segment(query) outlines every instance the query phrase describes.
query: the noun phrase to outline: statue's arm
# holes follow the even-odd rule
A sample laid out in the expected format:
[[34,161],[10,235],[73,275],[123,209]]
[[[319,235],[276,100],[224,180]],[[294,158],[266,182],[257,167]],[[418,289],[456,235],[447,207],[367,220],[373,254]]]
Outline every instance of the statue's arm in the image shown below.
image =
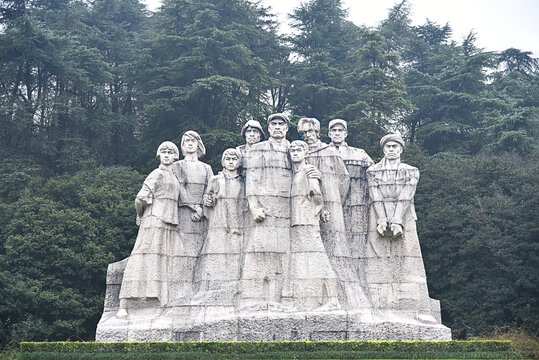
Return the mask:
[[362,150],[362,151],[364,155],[364,160],[367,166],[368,167],[374,165],[374,161],[372,159],[367,153],[366,151]]
[[186,200],[184,199],[188,199],[187,191],[184,184],[184,178],[185,174],[183,174],[183,170],[179,161],[177,161],[172,165],[173,167],[173,173],[176,177],[180,185],[179,189],[178,206],[179,206]]
[[414,197],[418,181],[419,181],[419,169],[411,167],[410,169],[407,169],[408,175],[407,173],[406,182],[402,186],[395,209],[394,216],[391,222],[394,224],[403,225],[404,217],[410,210]]
[[217,176],[214,176],[210,182],[209,186],[206,189],[203,199],[204,206],[208,207],[212,207],[214,206],[216,201],[216,196],[214,196],[218,193],[219,189]]
[[137,218],[141,218],[143,216],[145,208],[151,204],[153,200],[155,192],[162,175],[158,168],[148,175],[148,176],[145,180],[140,191],[138,193],[135,199],[135,202],[137,214]]
[[261,178],[265,175],[263,171],[263,166],[260,166],[261,159],[253,157],[250,161],[254,164],[260,165],[255,167],[250,164],[247,168],[245,184],[246,188],[246,196],[249,208],[254,220],[260,222],[264,220],[266,215],[266,211],[260,204],[257,196],[258,192],[261,188]]
[[383,201],[384,200],[377,183],[375,179],[376,172],[381,170],[373,170],[372,167],[367,170],[368,185],[370,200],[374,209],[376,216],[377,220],[377,224],[383,224],[383,223],[387,224],[388,219],[387,218]]

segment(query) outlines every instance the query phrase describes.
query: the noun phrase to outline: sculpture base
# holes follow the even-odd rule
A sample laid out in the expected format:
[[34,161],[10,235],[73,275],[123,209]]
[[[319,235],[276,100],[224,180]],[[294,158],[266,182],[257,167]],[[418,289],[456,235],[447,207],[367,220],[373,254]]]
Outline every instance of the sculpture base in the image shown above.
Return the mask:
[[420,340],[425,341],[451,340],[451,330],[447,327],[437,323],[430,324],[412,320],[408,317],[401,317],[397,314],[383,313],[378,314],[342,311],[318,312],[300,312],[288,313],[269,310],[241,313],[225,307],[191,306],[180,306],[161,309],[131,310],[127,318],[118,318],[115,311],[109,311],[104,313],[97,327],[96,338],[97,342],[204,341],[341,341],[350,340],[393,341],[397,340],[408,341]]

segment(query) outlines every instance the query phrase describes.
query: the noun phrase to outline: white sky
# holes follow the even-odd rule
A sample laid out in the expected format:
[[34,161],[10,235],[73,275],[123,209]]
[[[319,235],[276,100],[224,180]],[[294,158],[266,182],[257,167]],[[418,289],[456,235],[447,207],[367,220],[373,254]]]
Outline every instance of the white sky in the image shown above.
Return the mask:
[[[539,0],[410,0],[411,8],[411,17],[413,25],[421,25],[428,19],[442,25],[448,22],[453,30],[453,39],[460,43],[465,36],[472,30],[477,33],[477,46],[486,50],[498,51],[513,47],[526,51],[532,51],[534,57],[539,57]],[[349,9],[349,20],[359,25],[375,26],[386,17],[388,10],[400,0],[342,0],[344,7]],[[290,20],[286,16],[305,1],[295,0],[262,0],[263,4],[271,7],[281,23],[281,31],[287,31]],[[146,0],[150,9],[156,9],[159,5],[161,0]]]

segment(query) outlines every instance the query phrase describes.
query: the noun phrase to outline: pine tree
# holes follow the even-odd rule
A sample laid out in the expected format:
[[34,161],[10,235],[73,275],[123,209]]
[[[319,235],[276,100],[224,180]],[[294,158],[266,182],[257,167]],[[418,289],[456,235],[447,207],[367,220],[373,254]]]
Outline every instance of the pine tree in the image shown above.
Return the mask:
[[274,79],[269,73],[264,60],[271,56],[276,42],[275,30],[264,9],[244,0],[220,1],[169,0],[165,2],[153,19],[153,26],[146,35],[142,50],[145,54],[142,62],[138,64],[140,70],[138,80],[142,87],[142,91],[149,95],[146,108],[147,120],[143,129],[143,137],[148,153],[152,152],[161,140],[179,140],[183,132],[190,129],[199,131],[211,147],[209,156],[215,159],[226,148],[240,144],[239,129],[250,118],[263,119],[268,111],[266,98],[268,90],[274,85]]

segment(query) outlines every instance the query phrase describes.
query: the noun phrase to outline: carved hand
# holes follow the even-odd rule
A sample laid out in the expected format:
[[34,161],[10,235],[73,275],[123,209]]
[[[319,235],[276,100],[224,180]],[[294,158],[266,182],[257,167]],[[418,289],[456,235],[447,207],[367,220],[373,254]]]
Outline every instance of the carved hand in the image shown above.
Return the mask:
[[309,179],[316,179],[320,180],[321,178],[321,173],[318,169],[311,165],[307,171],[306,174]]
[[328,223],[331,219],[331,215],[329,211],[325,210],[324,212],[323,210],[320,216],[321,222],[326,223]]
[[193,222],[199,222],[201,220],[201,216],[195,212],[195,214],[194,212],[191,218]]
[[195,207],[195,213],[191,216],[192,221],[197,222],[201,220],[203,216],[203,212],[202,207],[203,206],[197,205]]
[[265,209],[261,208],[259,208],[254,211],[253,212],[253,217],[256,222],[261,222],[265,219],[266,213],[265,214]]
[[387,228],[387,222],[382,222],[378,224],[376,230],[377,228],[378,233],[382,236],[384,236],[386,232]]
[[136,218],[136,225],[139,226],[141,225],[141,218],[142,217],[138,216]]
[[212,207],[214,205],[214,201],[212,197],[208,196],[205,201],[204,204],[207,207]]
[[398,237],[402,236],[403,232],[403,228],[402,225],[398,224],[392,224],[391,226],[391,230],[393,234],[394,237]]

